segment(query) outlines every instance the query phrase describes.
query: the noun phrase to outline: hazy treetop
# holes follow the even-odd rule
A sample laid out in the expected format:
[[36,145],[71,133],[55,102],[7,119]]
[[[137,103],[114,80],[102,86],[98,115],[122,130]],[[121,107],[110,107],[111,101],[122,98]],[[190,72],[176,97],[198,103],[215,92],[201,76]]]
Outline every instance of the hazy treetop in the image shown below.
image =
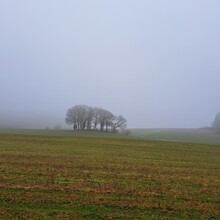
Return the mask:
[[[78,103],[86,103],[92,106],[102,106],[118,115],[122,114],[127,118],[130,127],[196,127],[209,125],[216,113],[220,111],[220,104],[219,100],[220,88],[219,84],[220,80],[220,27],[220,0],[209,1],[205,0],[166,0],[153,1],[141,0],[113,0],[109,1],[97,0],[90,1],[54,0],[22,1],[12,0],[0,2],[0,25],[1,29],[0,40],[0,120],[9,120],[10,116],[14,114],[33,123],[35,118],[39,125],[39,118],[43,116],[42,125],[53,126],[51,120],[55,124],[63,122],[67,108]],[[50,119],[45,118],[49,115]]]

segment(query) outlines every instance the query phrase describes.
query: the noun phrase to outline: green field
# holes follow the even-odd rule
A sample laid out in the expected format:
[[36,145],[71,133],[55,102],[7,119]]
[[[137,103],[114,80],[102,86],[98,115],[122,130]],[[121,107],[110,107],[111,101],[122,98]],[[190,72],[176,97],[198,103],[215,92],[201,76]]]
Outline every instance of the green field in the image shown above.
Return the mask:
[[83,136],[44,136],[17,134],[0,134],[0,219],[134,219],[220,219],[220,145],[197,144],[151,141],[127,138],[113,138],[89,137]]
[[169,141],[189,143],[196,143],[215,144],[220,145],[220,136],[213,133],[208,130],[202,129],[131,129],[132,133],[128,136],[123,136],[119,134],[115,134],[108,132],[84,131],[63,130],[45,129],[0,129],[0,134],[17,134],[30,135],[53,136],[79,137],[83,137],[118,138],[135,139],[150,140]]
[[204,129],[132,129],[132,136],[138,138],[150,140],[171,141],[179,142],[198,143],[216,144],[220,145],[220,135],[215,134],[212,132],[208,130]]
[[120,138],[123,137],[119,134],[108,132],[90,131],[82,131],[64,130],[45,129],[14,129],[8,128],[10,129],[2,129],[4,128],[0,129],[0,134],[6,134],[25,135],[52,136],[57,136],[76,137],[92,137],[111,138]]

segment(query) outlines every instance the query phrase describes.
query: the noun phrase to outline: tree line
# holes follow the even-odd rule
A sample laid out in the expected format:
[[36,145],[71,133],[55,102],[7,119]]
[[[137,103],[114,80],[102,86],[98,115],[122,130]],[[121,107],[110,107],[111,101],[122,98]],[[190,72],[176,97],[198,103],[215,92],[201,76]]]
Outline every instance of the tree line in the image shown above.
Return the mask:
[[73,130],[78,130],[82,131],[85,130],[106,131],[117,132],[117,130],[121,129],[125,129],[127,125],[127,121],[122,115],[116,116],[114,114],[107,110],[102,108],[96,107],[90,107],[86,105],[76,105],[71,108],[68,109],[66,115],[65,122],[73,127]]

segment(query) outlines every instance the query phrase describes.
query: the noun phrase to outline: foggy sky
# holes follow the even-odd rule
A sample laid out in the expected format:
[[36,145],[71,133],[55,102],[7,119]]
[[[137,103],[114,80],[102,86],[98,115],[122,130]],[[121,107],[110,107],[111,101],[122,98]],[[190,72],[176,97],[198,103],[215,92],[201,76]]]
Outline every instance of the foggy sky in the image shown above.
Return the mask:
[[210,125],[216,113],[220,111],[220,12],[220,0],[209,1],[205,0],[159,0],[155,1],[141,0],[113,0],[109,1],[97,0],[82,0],[78,1],[70,0],[50,0],[44,1],[12,0],[10,1],[0,1],[0,124],[26,121],[23,126],[36,122],[36,126],[51,126],[58,123],[64,124],[65,114],[67,109],[77,104],[83,104],[105,108],[117,115],[122,114],[128,121],[128,127],[150,128],[161,127],[198,127]]

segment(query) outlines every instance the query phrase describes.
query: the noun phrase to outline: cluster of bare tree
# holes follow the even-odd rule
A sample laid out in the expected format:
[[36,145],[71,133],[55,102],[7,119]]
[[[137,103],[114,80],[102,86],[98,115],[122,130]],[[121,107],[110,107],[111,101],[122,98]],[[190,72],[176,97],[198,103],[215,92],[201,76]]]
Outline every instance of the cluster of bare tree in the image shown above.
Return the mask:
[[94,107],[90,107],[86,105],[77,105],[67,110],[67,112],[65,122],[70,125],[72,125],[74,130],[93,130],[108,131],[115,132],[119,129],[125,129],[127,125],[127,123],[126,119],[122,116],[121,115],[117,116],[114,115],[109,111],[102,108]]

